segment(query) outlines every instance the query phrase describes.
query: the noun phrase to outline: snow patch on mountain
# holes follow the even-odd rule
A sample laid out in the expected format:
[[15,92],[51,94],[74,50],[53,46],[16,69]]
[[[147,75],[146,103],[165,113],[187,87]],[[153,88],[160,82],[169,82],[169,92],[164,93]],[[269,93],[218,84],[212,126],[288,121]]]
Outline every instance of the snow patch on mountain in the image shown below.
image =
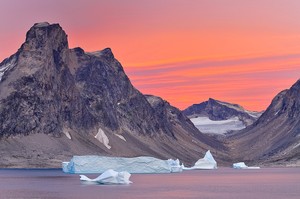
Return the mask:
[[117,134],[113,134],[118,137],[124,141],[126,142],[126,138],[125,140],[124,136]]
[[11,69],[15,66],[15,59],[12,60],[5,63],[5,60],[4,63],[1,67],[0,65],[0,83],[2,79],[2,78],[6,71],[10,70]]
[[105,147],[109,149],[112,147],[109,145],[109,140],[107,136],[101,128],[99,128],[97,135],[94,137],[103,144],[104,144]]
[[244,122],[240,121],[238,117],[234,117],[227,120],[214,121],[209,119],[208,117],[197,117],[195,118],[191,118],[191,120],[196,127],[202,132],[205,133],[220,134],[224,134],[230,131],[235,130],[240,130],[245,128],[246,126],[242,123]]
[[63,131],[63,132],[66,136],[67,138],[71,140],[72,139],[70,133],[67,131]]

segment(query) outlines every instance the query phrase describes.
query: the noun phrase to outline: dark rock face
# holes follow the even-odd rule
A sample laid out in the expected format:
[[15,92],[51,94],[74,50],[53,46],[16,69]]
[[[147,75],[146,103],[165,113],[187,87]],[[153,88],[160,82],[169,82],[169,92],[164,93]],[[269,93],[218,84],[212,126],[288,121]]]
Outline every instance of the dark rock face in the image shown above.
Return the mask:
[[251,112],[251,114],[248,113],[250,112],[245,111],[245,109],[239,105],[235,104],[231,104],[226,102],[222,102],[211,98],[208,99],[210,100],[201,103],[199,104],[195,104],[189,107],[182,112],[187,116],[191,118],[192,117],[204,116],[209,118],[209,119],[218,121],[219,120],[225,120],[229,119],[233,117],[237,117],[247,126],[251,124],[257,120],[260,115],[260,113],[256,112]]
[[282,91],[273,99],[271,104],[258,120],[252,125],[238,133],[228,138],[232,144],[232,148],[238,149],[239,153],[234,154],[237,158],[246,160],[247,161],[256,161],[266,163],[290,164],[292,162],[296,162],[300,160],[300,122],[299,118],[300,114],[300,81],[298,80],[290,89]]
[[[100,155],[129,156],[148,155],[160,158],[179,158],[187,164],[193,164],[208,149],[217,151],[224,146],[220,143],[207,137],[197,130],[186,117],[182,115],[178,109],[173,108],[166,102],[162,100],[156,105],[149,103],[149,99],[132,86],[121,65],[116,59],[109,48],[93,53],[86,53],[82,48],[69,49],[66,34],[58,24],[37,23],[27,33],[25,42],[17,52],[9,58],[0,63],[0,153],[3,161],[0,161],[0,167],[59,167],[62,161],[67,161],[73,155],[102,154]],[[219,152],[221,159],[225,160],[226,154]]]
[[136,131],[142,134],[154,134],[161,133],[162,130],[160,122],[157,120],[153,110],[150,105],[142,94],[132,86],[128,78],[125,74],[122,67],[118,61],[114,59],[114,57],[110,49],[104,49],[104,50],[93,55],[83,54],[78,55],[78,66],[75,75],[76,84],[81,94],[85,99],[85,101],[90,113],[96,118],[98,122],[102,124],[106,127],[114,131],[118,131],[125,128],[131,131]]
[[36,24],[27,33],[26,41],[15,55],[16,62],[14,68],[9,71],[11,77],[15,77],[15,79],[9,79],[8,85],[10,92],[7,97],[1,100],[0,123],[0,136],[6,136],[20,134],[41,133],[52,134],[58,137],[62,130],[64,125],[85,128],[90,125],[88,122],[81,122],[82,118],[88,118],[91,123],[95,120],[85,107],[78,91],[75,85],[75,81],[68,68],[69,60],[69,51],[68,47],[67,36],[58,24],[40,26]]
[[146,95],[146,98],[151,105],[159,119],[162,123],[164,126],[164,128],[168,134],[176,139],[176,135],[174,133],[175,130],[178,125],[186,131],[190,133],[200,137],[207,142],[208,142],[212,141],[208,139],[207,138],[206,136],[202,136],[202,134],[199,134],[197,129],[193,124],[180,110],[175,107],[171,106],[168,102],[159,97],[151,95]]

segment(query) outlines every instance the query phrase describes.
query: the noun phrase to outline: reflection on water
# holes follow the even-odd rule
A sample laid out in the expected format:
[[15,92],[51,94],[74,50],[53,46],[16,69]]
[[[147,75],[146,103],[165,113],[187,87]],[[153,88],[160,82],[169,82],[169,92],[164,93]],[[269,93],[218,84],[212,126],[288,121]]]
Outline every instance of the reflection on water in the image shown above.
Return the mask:
[[[64,174],[61,170],[28,170],[0,169],[0,198],[9,198],[20,199],[26,198],[30,199],[45,198],[53,199],[60,198],[120,198],[124,199],[141,198],[153,198],[157,199],[166,198],[226,198],[230,199],[239,198],[247,199],[264,198],[280,199],[285,198],[299,198],[300,194],[300,168],[278,168],[254,170],[236,170],[228,168],[221,168],[221,169],[210,171],[205,170],[191,171],[186,171],[182,173],[170,174],[132,174],[130,180],[134,183],[129,185],[108,185],[86,184],[80,182],[79,175]],[[98,174],[88,176],[93,178],[98,176]]]

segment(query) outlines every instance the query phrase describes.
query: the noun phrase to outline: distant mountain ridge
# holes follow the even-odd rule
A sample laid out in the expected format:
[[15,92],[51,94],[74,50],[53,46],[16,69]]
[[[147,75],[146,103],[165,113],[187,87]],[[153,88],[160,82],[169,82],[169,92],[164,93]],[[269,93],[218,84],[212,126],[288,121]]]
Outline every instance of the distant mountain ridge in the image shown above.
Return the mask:
[[89,155],[94,154],[112,156],[123,156],[130,157],[142,155],[147,155],[159,158],[178,158],[186,164],[192,164],[203,155],[206,150],[217,151],[221,161],[225,159],[225,147],[219,142],[199,132],[187,118],[176,109],[160,98],[145,96],[132,86],[121,65],[114,57],[110,48],[92,53],[87,53],[81,48],[69,49],[67,35],[58,24],[36,23],[27,33],[25,41],[16,53],[3,61],[0,65],[0,167],[59,167],[62,161],[67,161],[74,155]]
[[251,124],[257,120],[257,119],[261,114],[260,112],[250,111],[245,110],[243,107],[237,104],[233,104],[226,102],[224,102],[210,98],[206,101],[198,104],[195,104],[183,110],[183,113],[190,118],[192,118],[202,116],[208,117],[210,119],[216,121],[222,120],[226,120],[235,117],[237,117],[247,126]]
[[201,132],[216,135],[222,135],[243,129],[247,126],[251,124],[256,121],[261,114],[260,112],[250,111],[245,110],[243,107],[237,104],[233,104],[209,98],[209,100],[201,103],[193,105],[182,111],[189,118],[190,118],[193,123]]

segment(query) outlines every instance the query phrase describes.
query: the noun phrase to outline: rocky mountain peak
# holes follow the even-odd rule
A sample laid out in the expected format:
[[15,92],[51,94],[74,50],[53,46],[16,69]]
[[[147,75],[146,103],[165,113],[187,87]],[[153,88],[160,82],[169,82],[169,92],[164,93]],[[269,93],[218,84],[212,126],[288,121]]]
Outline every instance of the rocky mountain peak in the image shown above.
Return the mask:
[[106,48],[104,49],[99,51],[91,52],[89,54],[99,57],[104,58],[108,61],[110,61],[110,62],[115,60],[114,54],[113,53],[111,49],[112,48]]
[[263,115],[262,116],[257,123],[262,125],[266,125],[263,123],[267,123],[279,117],[283,117],[287,118],[291,121],[298,117],[300,114],[299,107],[300,109],[300,80],[299,80],[294,84],[292,85],[290,89],[283,90],[274,97],[270,105]]
[[49,24],[48,22],[44,22],[42,23],[38,23],[34,24],[27,33],[25,42],[22,47],[22,50],[29,50],[29,51],[42,49],[49,48],[57,51],[61,51],[64,49],[68,49],[68,46],[67,35],[64,30],[63,30],[59,24]]
[[293,87],[292,85],[291,90],[294,90],[299,92],[300,90],[300,79],[298,80],[297,81],[294,85],[293,83]]
[[114,59],[114,54],[112,52],[111,48],[106,48],[102,50],[101,53],[101,54],[107,58],[112,59],[110,60]]
[[244,108],[241,106],[237,104],[234,104],[218,100],[211,98],[209,98],[208,103],[208,104],[213,105],[219,105],[224,106],[235,109],[235,110],[240,111],[244,111]]

